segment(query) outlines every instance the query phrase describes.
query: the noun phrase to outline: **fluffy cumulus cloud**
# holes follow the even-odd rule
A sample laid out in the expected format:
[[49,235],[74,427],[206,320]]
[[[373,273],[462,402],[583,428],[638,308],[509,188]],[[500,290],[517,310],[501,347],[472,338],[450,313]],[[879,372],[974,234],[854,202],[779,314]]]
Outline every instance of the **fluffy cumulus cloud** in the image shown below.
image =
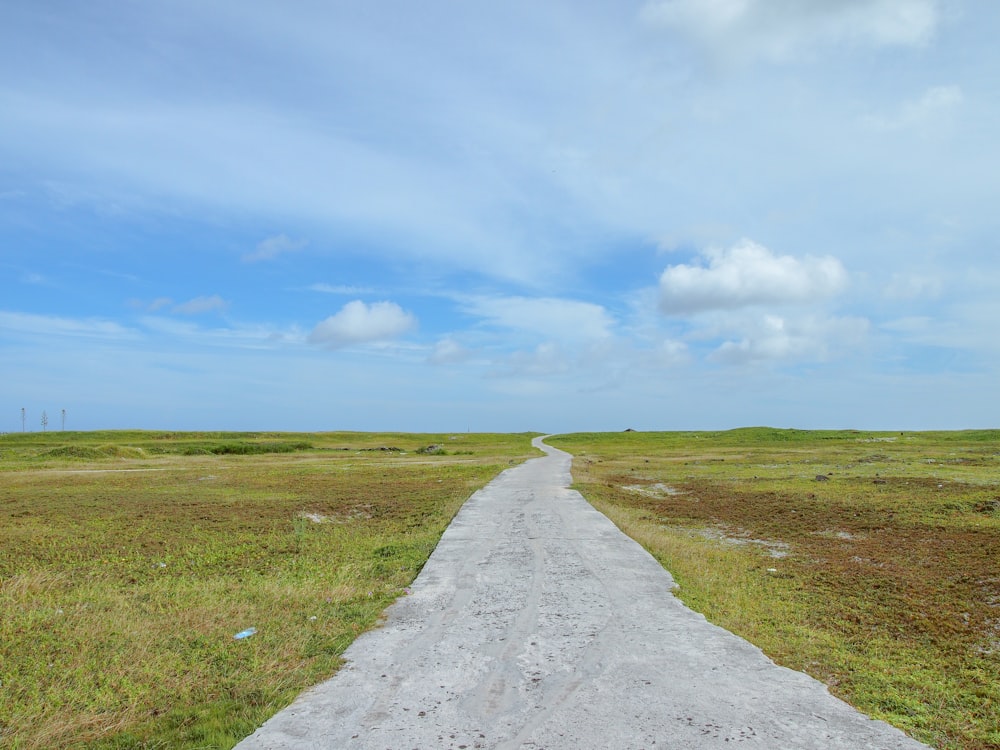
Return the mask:
[[939,19],[938,0],[758,0],[651,0],[641,10],[641,19],[649,25],[675,30],[693,38],[719,56],[784,60],[815,50],[818,45],[837,43],[876,45],[916,45],[926,42],[933,34]]
[[303,240],[293,240],[283,233],[278,235],[269,237],[259,243],[253,252],[243,255],[242,260],[246,262],[255,262],[272,260],[281,255],[299,250],[306,246],[307,242]]
[[734,309],[758,305],[804,303],[836,294],[846,286],[847,275],[840,261],[830,256],[797,258],[777,255],[765,247],[748,240],[742,240],[731,248],[722,250],[714,249],[706,251],[708,266],[682,264],[669,266],[660,277],[660,309],[668,315],[682,315],[714,310]]
[[395,303],[386,301],[378,302],[368,305],[358,299],[346,304],[340,311],[318,324],[309,336],[310,343],[334,349],[356,344],[389,340],[399,337],[416,326],[416,318]]

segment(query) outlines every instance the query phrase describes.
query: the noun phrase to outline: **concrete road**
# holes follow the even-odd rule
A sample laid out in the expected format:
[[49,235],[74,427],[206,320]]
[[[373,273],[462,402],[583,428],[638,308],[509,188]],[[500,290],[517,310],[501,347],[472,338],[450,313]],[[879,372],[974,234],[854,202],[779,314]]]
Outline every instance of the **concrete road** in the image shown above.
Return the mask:
[[654,559],[569,488],[571,456],[535,441],[548,454],[505,472],[464,504],[407,596],[389,608],[384,626],[361,636],[345,653],[346,665],[332,679],[308,691],[237,746],[241,750],[288,748],[432,749],[437,748],[544,748],[551,750],[590,748],[803,748],[852,750],[926,747],[885,724],[870,719],[829,694],[821,682],[773,664],[758,649],[686,608],[672,595],[673,579]]

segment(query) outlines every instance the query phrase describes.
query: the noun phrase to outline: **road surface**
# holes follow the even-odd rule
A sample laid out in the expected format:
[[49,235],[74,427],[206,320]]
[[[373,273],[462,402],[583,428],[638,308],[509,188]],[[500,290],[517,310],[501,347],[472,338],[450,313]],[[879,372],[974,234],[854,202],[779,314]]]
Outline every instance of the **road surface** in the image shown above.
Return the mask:
[[312,749],[429,750],[436,748],[612,749],[713,748],[917,749],[926,747],[886,724],[872,720],[830,695],[822,684],[801,673],[776,666],[756,648],[683,606],[672,594],[673,578],[647,553],[569,487],[571,456],[536,440],[547,455],[508,470],[470,498],[451,524],[409,593],[388,609],[384,625],[361,636],[345,653],[346,664],[332,679],[306,692],[236,747],[240,750]]

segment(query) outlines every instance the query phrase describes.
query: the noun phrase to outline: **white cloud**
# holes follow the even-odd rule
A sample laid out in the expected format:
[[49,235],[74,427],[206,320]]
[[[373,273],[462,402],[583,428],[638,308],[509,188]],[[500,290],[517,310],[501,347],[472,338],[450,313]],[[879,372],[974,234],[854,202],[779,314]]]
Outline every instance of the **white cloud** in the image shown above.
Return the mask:
[[173,300],[167,297],[160,297],[155,299],[149,304],[147,309],[152,312],[156,311],[173,304]]
[[918,338],[927,332],[935,329],[935,320],[927,316],[909,316],[885,322],[881,326],[883,329],[902,333],[908,336],[912,336]]
[[790,320],[776,315],[767,315],[751,321],[744,321],[743,326],[749,330],[741,339],[725,341],[709,356],[710,360],[725,364],[738,365],[766,362],[823,361],[829,358],[836,350],[860,345],[864,340],[869,330],[869,321],[859,318],[818,318],[810,317],[798,320]]
[[346,304],[339,312],[318,324],[309,336],[309,342],[333,349],[355,344],[393,339],[416,327],[416,318],[393,302],[384,301],[374,303],[370,306],[359,300],[355,300]]
[[306,240],[293,240],[283,233],[265,239],[257,245],[255,251],[242,256],[243,262],[254,262],[272,260],[280,255],[300,250],[308,244]]
[[599,339],[610,336],[614,322],[603,306],[592,303],[557,298],[495,297],[463,297],[461,301],[466,312],[485,319],[489,324],[502,328],[536,334],[542,338],[564,341],[575,341]]
[[521,351],[513,353],[506,361],[511,373],[522,376],[549,376],[563,374],[569,372],[573,369],[571,359],[556,342],[544,342],[530,351]]
[[20,334],[44,336],[61,336],[118,340],[130,340],[138,338],[138,333],[115,322],[94,318],[78,319],[58,316],[0,311],[0,331],[10,334]]
[[[699,426],[787,416],[816,426],[864,396],[859,381],[894,377],[909,358],[915,372],[947,345],[966,363],[995,373],[998,311],[959,309],[959,302],[996,299],[1000,284],[980,280],[995,267],[998,102],[990,96],[1000,5],[947,0],[643,0],[624,3],[528,3],[397,5],[314,4],[297,14],[271,3],[140,4],[124,15],[108,4],[64,4],[55,16],[40,3],[22,3],[0,28],[0,160],[5,166],[0,209],[6,240],[0,264],[9,279],[0,307],[82,319],[80,338],[37,335],[38,360],[20,354],[27,336],[0,325],[0,335],[15,342],[0,354],[5,389],[35,388],[48,374],[40,358],[68,351],[65,384],[124,397],[136,381],[127,350],[145,348],[165,366],[212,357],[212,366],[163,382],[164,403],[184,404],[186,392],[201,393],[209,370],[246,381],[263,378],[242,354],[303,323],[253,363],[269,363],[264,402],[303,401],[301,428],[324,424],[310,395],[329,391],[329,363],[320,346],[304,346],[315,326],[352,300],[395,300],[420,320],[420,331],[338,360],[338,384],[354,379],[354,391],[329,395],[330,413],[355,410],[358,428],[453,421],[483,428],[495,417],[513,429],[563,411],[562,425],[637,423]],[[172,308],[213,287],[185,289],[194,267],[202,279],[300,263],[314,251],[320,268],[275,282],[293,294],[260,294],[245,308],[256,273],[233,274],[215,291],[232,302],[225,315],[177,316]],[[167,318],[159,330],[132,319],[145,313],[123,309],[119,324],[139,329],[106,360],[124,363],[108,378],[82,381],[86,348],[110,348],[91,319],[133,295],[147,314]],[[511,379],[545,383],[545,396],[525,404],[481,394],[515,366],[539,374]],[[908,421],[987,419],[990,384],[948,402],[975,402],[971,410],[911,410]],[[867,316],[879,324],[870,349],[844,353],[852,330],[828,323],[831,314]],[[378,412],[365,396],[415,374],[426,383]],[[729,248],[744,235],[772,249],[753,262],[725,252],[692,254],[692,248]],[[751,64],[734,75],[710,75],[704,59],[723,63],[812,58],[796,68]],[[742,409],[750,379],[773,395],[752,414]],[[218,376],[218,393],[246,413],[247,393]],[[45,274],[59,289],[18,284],[26,269]],[[705,364],[712,356],[719,362],[778,362],[781,366],[744,369]],[[233,310],[260,326],[260,337],[234,330]],[[803,409],[803,394],[829,393],[826,405]],[[592,397],[591,386],[614,382],[614,399]],[[267,70],[233,87],[231,70]],[[825,276],[805,255],[836,257]],[[202,411],[191,423],[212,428],[218,412]],[[890,321],[909,315],[926,317],[919,327]],[[884,395],[872,387],[865,403],[879,407]],[[345,321],[330,346],[346,345]],[[316,390],[300,388],[305,367]],[[783,366],[825,359],[823,367]],[[201,73],[194,88],[184,71]]]
[[950,306],[944,315],[938,314],[933,316],[919,315],[901,318],[882,323],[880,327],[906,342],[950,349],[964,349],[979,356],[993,358],[1000,349],[1000,339],[996,334],[996,322],[1000,317],[1000,302],[993,299],[987,300],[971,299],[967,302]]
[[[130,210],[156,204],[161,197],[229,210],[259,212],[270,220],[295,223],[308,222],[383,236],[406,237],[407,242],[373,247],[373,252],[405,255],[429,262],[443,262],[522,281],[557,265],[558,257],[538,254],[512,240],[519,234],[503,226],[509,220],[489,189],[493,185],[479,166],[495,157],[468,158],[468,152],[453,148],[450,132],[465,141],[471,129],[486,129],[474,139],[525,135],[504,132],[503,115],[479,115],[477,108],[461,104],[450,118],[436,110],[428,126],[420,108],[408,110],[379,133],[361,137],[326,125],[329,103],[316,104],[308,117],[295,116],[283,108],[259,109],[255,104],[179,101],[162,104],[138,95],[124,107],[100,101],[81,101],[36,90],[26,94],[0,90],[0,110],[11,111],[10,123],[4,122],[10,150],[29,150],[35,160],[56,162],[68,185],[70,200],[108,206],[123,202]],[[282,235],[266,239],[242,258],[247,262],[266,261],[297,248],[299,242]],[[518,184],[537,168],[533,149],[530,157],[518,152],[508,165],[512,177],[496,178],[506,190],[508,179]],[[427,147],[410,152],[392,134],[394,128],[426,129]],[[356,125],[367,133],[376,119],[390,121],[379,111]],[[478,92],[460,91],[454,101],[466,102]],[[450,65],[429,76],[436,79],[452,74]],[[62,126],[67,120],[75,123],[72,138]],[[503,145],[505,151],[535,144]],[[336,82],[340,69],[330,74]]]
[[156,312],[174,305],[174,299],[167,297],[159,297],[149,302],[136,298],[129,298],[126,303],[132,309],[140,311]]
[[469,350],[454,339],[449,336],[438,341],[428,358],[428,363],[438,365],[457,364],[468,360],[472,354]]
[[943,289],[943,284],[940,278],[930,276],[908,273],[894,273],[889,283],[885,289],[885,296],[891,299],[903,300],[935,298],[939,296]]
[[871,115],[862,118],[862,124],[876,131],[896,131],[913,128],[919,128],[947,117],[952,112],[963,102],[964,96],[960,87],[956,85],[930,87],[917,99],[905,102],[899,107],[898,111],[891,114]]
[[877,46],[910,46],[924,43],[931,38],[938,23],[939,14],[936,0],[651,0],[642,9],[640,16],[648,25],[678,30],[706,46],[717,56],[730,59],[762,58],[777,61],[785,60],[814,52],[819,45],[847,43]]
[[334,285],[320,282],[312,284],[306,287],[309,291],[313,291],[326,294],[341,295],[348,295],[371,294],[374,290],[368,287],[363,287],[348,285]]
[[193,322],[165,317],[148,315],[141,318],[140,322],[149,332],[161,335],[177,341],[183,340],[200,346],[251,349],[270,349],[283,344],[302,344],[304,339],[302,332],[296,327],[281,329],[265,324],[240,324],[215,328],[205,328]]
[[645,363],[655,368],[673,367],[689,363],[691,359],[689,348],[685,342],[672,339],[668,339],[661,342],[647,353]]
[[840,261],[830,256],[797,258],[790,256],[777,256],[765,247],[745,239],[727,250],[707,250],[708,266],[682,264],[669,266],[660,277],[660,309],[666,314],[681,315],[721,309],[734,309],[757,305],[772,304],[805,303],[836,294],[846,286],[847,275]]
[[[192,299],[186,302],[175,305],[171,310],[175,313],[187,315],[197,315],[219,310],[223,310],[227,307],[227,303],[218,295],[213,295],[209,296],[200,296]],[[150,310],[154,310],[166,304],[162,298],[153,302],[156,307],[151,306]]]

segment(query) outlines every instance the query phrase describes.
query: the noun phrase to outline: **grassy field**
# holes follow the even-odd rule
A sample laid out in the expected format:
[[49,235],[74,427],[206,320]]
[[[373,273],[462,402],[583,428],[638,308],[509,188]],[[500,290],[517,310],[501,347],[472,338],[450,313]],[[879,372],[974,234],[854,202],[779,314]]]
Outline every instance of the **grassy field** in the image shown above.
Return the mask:
[[[534,454],[527,435],[250,434],[246,433],[56,432],[0,435],[0,748],[228,748],[301,691],[335,671],[342,652],[413,579],[461,502],[504,468]],[[605,433],[561,436],[548,441],[575,454],[574,479],[586,497],[653,553],[680,582],[679,595],[692,607],[757,644],[778,662],[810,672],[851,703],[939,748],[1000,748],[1000,432],[904,433],[813,432],[759,428],[715,433]],[[252,626],[255,634],[239,641],[232,636]]]
[[574,475],[577,489],[674,573],[680,598],[712,621],[749,639],[779,663],[811,673],[855,706],[938,748],[1000,748],[1000,431],[894,433],[803,431],[754,428],[723,432],[579,434],[550,438],[548,442],[575,454]]
[[[74,433],[54,432],[0,435],[0,748],[228,748],[310,685],[334,673],[343,650],[410,584],[463,500],[505,468],[535,454],[527,435],[293,434],[109,432]],[[257,631],[243,640],[233,636],[249,627]]]

